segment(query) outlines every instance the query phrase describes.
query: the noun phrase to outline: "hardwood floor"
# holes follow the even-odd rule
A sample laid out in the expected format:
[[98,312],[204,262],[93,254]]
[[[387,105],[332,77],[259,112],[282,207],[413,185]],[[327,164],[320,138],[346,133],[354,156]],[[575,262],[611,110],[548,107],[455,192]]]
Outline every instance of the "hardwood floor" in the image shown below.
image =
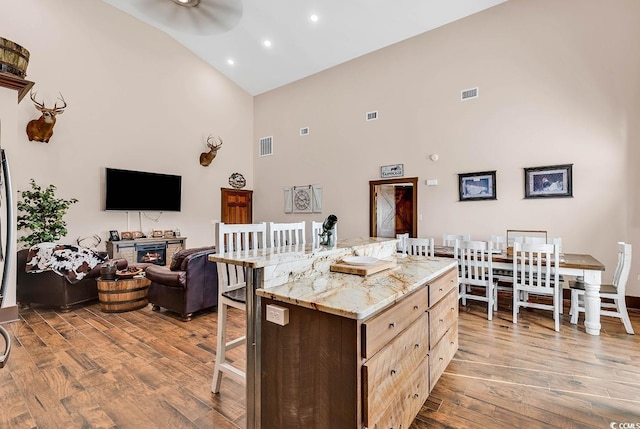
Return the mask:
[[[216,313],[202,314],[186,324],[169,314],[152,312],[150,307],[125,313],[101,313],[98,303],[64,313],[40,307],[20,311],[20,321],[4,324],[12,336],[13,346],[8,363],[0,372],[0,428],[241,428],[245,425],[244,387],[228,379],[223,379],[223,390],[218,396],[210,393],[215,351]],[[513,325],[507,305],[488,322],[481,303],[460,308],[460,348],[410,429],[437,428],[609,428],[611,422],[640,423],[640,337],[626,334],[620,320],[603,317],[601,337],[584,334],[584,328],[569,324],[568,301],[559,334],[554,331],[550,311],[523,311],[517,325]],[[233,330],[242,333],[244,312],[232,312]],[[244,365],[244,347],[231,352],[240,365]],[[631,318],[636,330],[640,330],[640,313],[632,311]]]

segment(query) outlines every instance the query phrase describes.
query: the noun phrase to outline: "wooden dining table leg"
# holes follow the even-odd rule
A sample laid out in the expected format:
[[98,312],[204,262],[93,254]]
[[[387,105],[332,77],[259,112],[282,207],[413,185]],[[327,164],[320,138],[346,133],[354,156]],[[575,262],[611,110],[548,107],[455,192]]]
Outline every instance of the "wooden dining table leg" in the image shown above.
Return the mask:
[[585,294],[584,298],[585,314],[585,329],[588,334],[593,335],[599,335],[601,327],[600,320],[601,299],[599,293],[601,282],[601,272],[593,270],[584,270],[584,276]]

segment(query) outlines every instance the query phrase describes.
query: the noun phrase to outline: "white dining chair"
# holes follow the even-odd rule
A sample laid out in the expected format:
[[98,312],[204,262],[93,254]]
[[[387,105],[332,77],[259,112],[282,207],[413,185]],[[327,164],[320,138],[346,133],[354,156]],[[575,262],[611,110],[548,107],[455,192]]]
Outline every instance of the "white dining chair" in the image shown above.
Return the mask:
[[[228,309],[233,308],[246,311],[246,287],[244,267],[225,263],[217,262],[218,282],[218,306],[216,358],[211,389],[214,394],[219,392],[223,375],[223,373],[241,383],[246,379],[245,371],[233,365],[231,360],[227,359],[227,352],[245,343],[246,339],[244,335],[231,340],[228,339],[227,330]],[[216,248],[218,253],[233,252],[239,253],[248,252],[253,249],[266,248],[267,240],[267,230],[266,223],[252,224],[232,224],[216,223]]]
[[457,240],[461,242],[464,241],[471,241],[470,234],[452,234],[444,233],[443,236],[442,241],[442,245],[447,247],[451,247],[455,246],[455,241]]
[[[462,301],[462,305],[466,306],[467,299],[481,301],[487,303],[487,314],[488,320],[492,320],[493,311],[497,309],[497,291],[495,281],[493,277],[493,263],[491,251],[492,247],[491,242],[477,241],[461,241],[456,245],[457,251],[455,256],[458,262],[459,274],[459,297]],[[484,294],[480,295],[472,293],[474,288],[484,287]]]
[[[515,240],[513,251],[513,324],[517,323],[519,310],[523,307],[540,309],[553,311],[554,325],[555,331],[559,331],[560,315],[562,311],[562,291],[558,272],[559,254],[552,244],[521,243]],[[552,305],[530,300],[530,295],[551,296]]]
[[412,238],[410,237],[406,239],[405,246],[405,253],[410,255],[429,256],[433,257],[435,252],[434,238]]
[[443,234],[442,245],[446,247],[453,247],[453,254],[456,255],[457,253],[457,246],[459,242],[466,241],[471,241],[470,234]]
[[[628,334],[635,334],[628,313],[625,300],[625,291],[631,266],[632,254],[632,245],[622,242],[618,242],[618,258],[612,284],[608,285],[603,283],[600,288],[601,307],[600,314],[612,317],[620,318]],[[578,281],[569,283],[571,290],[571,307],[570,312],[572,325],[578,322],[579,313],[585,311],[584,306],[584,300],[585,290],[583,282]]]
[[304,246],[306,243],[306,224],[305,220],[300,222],[279,223],[271,222],[268,223],[268,246],[272,247],[289,246],[293,245]]
[[409,237],[409,233],[403,233],[401,234],[396,234],[396,238],[400,241],[397,244],[397,252],[403,254],[401,255],[406,255],[407,253],[407,240]]
[[[311,221],[311,239],[312,247],[315,248],[319,247],[321,242],[323,241],[322,235],[324,230],[323,231],[323,227],[324,221]],[[333,234],[337,235],[337,231],[338,227],[336,223],[333,228],[334,228]]]
[[493,251],[506,251],[507,249],[507,240],[506,236],[495,235],[491,235],[490,243],[491,243]]

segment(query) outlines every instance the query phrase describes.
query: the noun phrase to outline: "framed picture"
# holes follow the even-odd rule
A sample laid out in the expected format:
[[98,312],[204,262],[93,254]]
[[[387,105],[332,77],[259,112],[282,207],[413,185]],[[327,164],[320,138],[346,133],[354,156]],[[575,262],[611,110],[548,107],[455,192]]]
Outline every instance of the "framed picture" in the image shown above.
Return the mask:
[[135,239],[141,238],[143,237],[143,233],[140,231],[133,231],[132,234],[132,238]]
[[117,230],[111,230],[109,231],[110,237],[110,241],[119,241],[120,239],[120,238],[119,234]]
[[490,171],[471,173],[458,174],[459,178],[459,201],[492,200],[497,200],[496,187],[496,170]]
[[132,238],[132,233],[128,231],[125,231],[121,232],[121,239],[124,240],[131,240]]
[[157,238],[162,237],[164,236],[164,232],[161,230],[153,230],[152,235],[152,237]]
[[402,177],[404,174],[403,168],[403,164],[397,164],[393,165],[381,166],[381,178],[400,177]]
[[525,199],[536,198],[549,198],[572,197],[572,164],[565,164],[563,165],[558,165],[529,168],[524,168],[525,182]]
[[167,238],[171,238],[175,237],[175,232],[172,230],[165,230],[164,233],[164,237]]

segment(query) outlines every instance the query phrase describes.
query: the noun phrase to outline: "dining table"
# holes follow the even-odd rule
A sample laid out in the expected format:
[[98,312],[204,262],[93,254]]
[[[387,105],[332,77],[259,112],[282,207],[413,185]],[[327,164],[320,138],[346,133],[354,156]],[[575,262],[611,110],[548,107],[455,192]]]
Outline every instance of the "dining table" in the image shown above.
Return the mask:
[[[585,317],[584,324],[586,333],[596,336],[600,334],[601,327],[600,318],[601,301],[599,292],[602,280],[602,273],[605,269],[605,266],[593,256],[588,254],[566,253],[560,253],[559,258],[558,273],[561,275],[574,276],[584,282],[585,290]],[[504,250],[496,251],[492,253],[493,270],[507,270],[511,271],[513,268],[513,255]],[[434,256],[454,258],[455,250],[453,246],[435,246],[434,251]]]

